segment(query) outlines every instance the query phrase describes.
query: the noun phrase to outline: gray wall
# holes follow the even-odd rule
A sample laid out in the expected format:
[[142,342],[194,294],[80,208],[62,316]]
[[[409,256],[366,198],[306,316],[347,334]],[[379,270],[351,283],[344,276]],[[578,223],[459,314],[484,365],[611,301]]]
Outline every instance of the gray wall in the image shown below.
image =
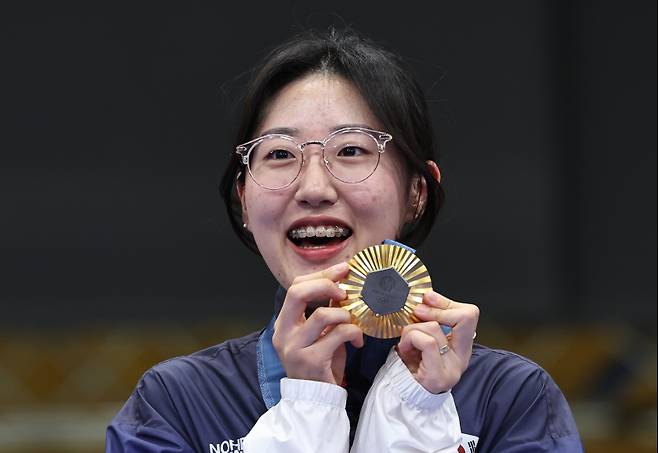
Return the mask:
[[236,241],[229,227],[215,186],[231,152],[236,101],[250,68],[272,46],[302,27],[347,23],[411,60],[428,95],[440,140],[442,169],[449,201],[431,238],[419,252],[432,271],[436,289],[454,298],[479,304],[486,319],[498,323],[605,322],[623,319],[640,328],[656,331],[656,2],[515,1],[495,2],[406,2],[383,8],[380,3],[334,2],[330,5],[293,2],[222,2],[200,10],[185,2],[126,10],[94,4],[68,11],[48,2],[14,11],[2,6],[1,74],[0,195],[0,324],[9,327],[67,326],[137,321],[199,320],[231,314],[265,319],[270,316],[273,281],[263,264]]

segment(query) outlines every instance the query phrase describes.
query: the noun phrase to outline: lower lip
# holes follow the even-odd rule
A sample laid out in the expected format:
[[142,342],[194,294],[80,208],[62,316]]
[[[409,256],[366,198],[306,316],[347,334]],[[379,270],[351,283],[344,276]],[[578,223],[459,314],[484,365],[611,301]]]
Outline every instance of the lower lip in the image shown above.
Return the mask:
[[338,254],[345,248],[351,237],[335,244],[319,247],[307,248],[299,247],[289,240],[288,241],[292,248],[299,256],[308,261],[313,262],[321,262],[326,261],[334,257]]

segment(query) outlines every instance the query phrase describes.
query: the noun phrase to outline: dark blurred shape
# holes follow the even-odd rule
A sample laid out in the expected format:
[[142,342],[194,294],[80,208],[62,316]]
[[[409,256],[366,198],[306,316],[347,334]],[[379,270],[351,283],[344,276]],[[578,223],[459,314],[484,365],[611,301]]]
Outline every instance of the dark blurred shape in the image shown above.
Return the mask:
[[[236,307],[240,288],[249,283],[254,299],[249,303],[267,318],[274,283],[265,268],[233,239],[216,191],[217,178],[231,153],[233,116],[250,67],[269,48],[296,29],[341,20],[387,44],[414,63],[435,112],[448,204],[430,241],[418,251],[438,277],[436,286],[454,297],[479,303],[491,318],[516,322],[552,322],[566,318],[571,322],[620,319],[655,330],[656,298],[656,114],[655,3],[645,2],[595,4],[561,1],[432,5],[432,15],[405,6],[375,17],[368,5],[294,6],[284,8],[265,5],[257,17],[241,5],[218,5],[201,10],[186,6],[134,9],[131,14],[98,5],[70,12],[51,7],[4,13],[4,123],[2,163],[0,167],[2,301],[7,308],[0,322],[6,325],[74,325],[90,321],[198,319]],[[398,23],[417,24],[400,34]],[[235,18],[249,18],[249,28],[241,27]]]

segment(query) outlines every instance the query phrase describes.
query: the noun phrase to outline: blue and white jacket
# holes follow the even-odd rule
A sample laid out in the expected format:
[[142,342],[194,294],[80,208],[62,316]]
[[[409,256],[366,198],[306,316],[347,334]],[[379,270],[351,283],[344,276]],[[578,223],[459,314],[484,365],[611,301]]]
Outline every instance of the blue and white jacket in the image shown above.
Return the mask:
[[[566,400],[550,376],[536,364],[516,354],[475,345],[468,368],[452,391],[428,403],[433,396],[422,395],[405,377],[391,350],[397,339],[383,341],[365,336],[366,344],[362,349],[348,348],[345,390],[330,384],[310,383],[306,396],[300,396],[285,374],[272,345],[273,320],[264,330],[208,348],[187,356],[175,358],[156,365],[144,374],[129,399],[107,429],[106,452],[182,453],[186,452],[302,451],[310,445],[322,445],[321,451],[347,452],[347,443],[354,444],[352,452],[376,452],[385,444],[389,451],[410,451],[530,453],[538,452],[577,453],[583,451],[577,428]],[[374,425],[358,419],[376,417],[368,411],[391,391],[384,388],[386,377],[378,373],[382,366],[391,370],[388,384],[402,381],[402,401],[416,406],[387,416],[411,418],[386,422],[386,415],[371,428],[356,430],[361,425]],[[314,399],[319,393],[323,393],[319,401],[297,407],[307,411],[290,424],[290,409],[284,406],[298,404],[294,398]],[[280,289],[275,298],[277,314],[285,297],[285,290]],[[254,448],[247,450],[246,437],[265,413],[258,426],[250,436]],[[276,442],[263,444],[263,435],[279,436]],[[425,436],[419,436],[418,426],[426,426]],[[367,401],[366,397],[376,391],[381,393]],[[394,437],[406,432],[408,440]],[[275,426],[280,418],[285,420],[284,426]],[[419,450],[417,442],[426,443]],[[326,386],[336,387],[325,392]]]

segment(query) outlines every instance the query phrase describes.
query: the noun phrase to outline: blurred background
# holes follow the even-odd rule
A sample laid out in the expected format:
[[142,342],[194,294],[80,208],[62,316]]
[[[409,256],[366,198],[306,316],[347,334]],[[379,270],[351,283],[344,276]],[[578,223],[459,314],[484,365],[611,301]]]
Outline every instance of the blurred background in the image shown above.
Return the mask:
[[523,353],[547,369],[567,394],[588,452],[656,451],[656,1],[548,1],[386,2],[214,2],[200,7],[189,2],[145,2],[128,6],[90,2],[67,8],[59,2],[26,2],[0,6],[0,115],[0,452],[89,452],[103,450],[105,427],[124,402],[142,373],[155,363],[260,329],[271,315],[275,284],[261,260],[238,243],[231,231],[216,187],[230,154],[240,96],[253,66],[270,48],[301,29],[349,25],[408,59],[427,93],[440,144],[440,159],[448,200],[431,237],[418,252],[431,270],[436,289],[452,298],[478,304],[482,310],[478,342]]

